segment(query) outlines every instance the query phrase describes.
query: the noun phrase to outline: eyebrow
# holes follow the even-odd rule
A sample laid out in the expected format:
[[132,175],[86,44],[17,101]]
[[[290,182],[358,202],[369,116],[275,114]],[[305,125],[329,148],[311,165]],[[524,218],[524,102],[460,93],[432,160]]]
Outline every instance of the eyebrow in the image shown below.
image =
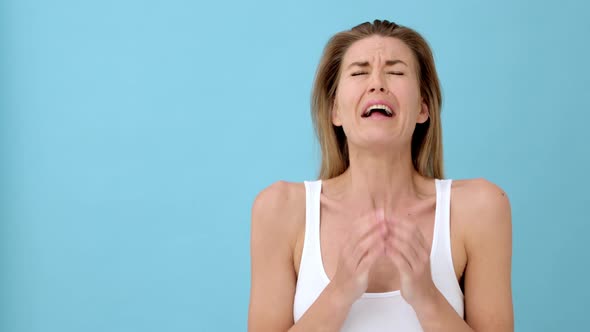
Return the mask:
[[[354,66],[363,67],[369,67],[370,65],[368,61],[359,61],[351,63],[348,67],[349,69]],[[385,66],[392,66],[399,63],[403,64],[407,66],[407,65],[404,61],[397,59],[395,60],[388,60],[385,62]]]

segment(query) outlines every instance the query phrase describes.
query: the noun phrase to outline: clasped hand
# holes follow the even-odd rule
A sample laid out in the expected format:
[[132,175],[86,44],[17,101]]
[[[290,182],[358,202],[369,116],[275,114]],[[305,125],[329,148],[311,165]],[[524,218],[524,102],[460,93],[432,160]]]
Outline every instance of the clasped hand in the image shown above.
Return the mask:
[[353,229],[341,251],[336,272],[332,281],[349,296],[349,300],[354,301],[364,293],[368,286],[368,274],[375,261],[381,256],[388,257],[400,273],[400,288],[401,294],[406,301],[414,307],[426,304],[433,299],[436,293],[436,288],[432,279],[430,264],[430,250],[422,233],[415,223],[406,220],[386,218],[383,209],[379,209],[360,219],[358,226]]

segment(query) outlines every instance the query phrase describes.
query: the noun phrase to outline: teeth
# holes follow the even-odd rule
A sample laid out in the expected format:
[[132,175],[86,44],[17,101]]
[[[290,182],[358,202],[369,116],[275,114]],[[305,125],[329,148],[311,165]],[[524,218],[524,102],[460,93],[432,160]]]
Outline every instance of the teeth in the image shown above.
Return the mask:
[[386,105],[382,104],[375,104],[377,105],[373,105],[367,108],[363,115],[365,115],[369,114],[371,110],[376,109],[384,109],[388,114],[389,115],[393,115],[393,111]]

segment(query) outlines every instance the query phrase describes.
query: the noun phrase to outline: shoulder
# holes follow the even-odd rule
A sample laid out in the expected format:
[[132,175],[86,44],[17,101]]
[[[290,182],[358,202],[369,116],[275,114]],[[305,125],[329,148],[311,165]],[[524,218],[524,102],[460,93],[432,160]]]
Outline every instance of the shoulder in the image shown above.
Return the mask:
[[504,190],[494,183],[482,178],[476,179],[453,180],[452,189],[452,194],[461,206],[474,211],[482,212],[486,210],[504,210],[510,208],[510,202],[508,196]]
[[466,256],[466,263],[464,273],[465,315],[467,323],[476,330],[484,327],[496,331],[513,331],[513,312],[511,286],[512,234],[510,203],[506,192],[496,184],[484,179],[454,181],[452,187],[451,219],[459,223]]
[[507,193],[497,185],[490,181],[482,178],[474,179],[454,180],[452,186],[452,197],[453,205],[452,210],[455,215],[459,217],[466,233],[466,244],[486,238],[497,236],[503,237],[510,236],[511,230],[511,208],[509,199]]
[[452,195],[465,203],[467,203],[477,209],[498,208],[509,208],[509,200],[505,191],[497,185],[490,181],[483,178],[478,178],[476,179],[471,179],[453,180],[452,185]]
[[510,203],[507,193],[497,185],[492,182],[482,178],[474,179],[454,180],[452,184],[452,195],[454,200],[460,204],[461,210],[465,210],[465,212],[478,214],[484,212],[505,212],[510,210]]
[[267,236],[275,236],[284,240],[284,235],[289,237],[293,241],[305,213],[305,191],[304,184],[284,181],[278,181],[260,191],[254,201],[252,207],[252,214],[251,219],[253,236],[255,232],[263,233]]
[[298,207],[303,203],[304,205],[305,195],[305,191],[304,184],[284,181],[277,181],[259,192],[254,201],[252,209],[253,216],[254,215],[262,217],[269,216],[275,216],[284,212]]
[[250,254],[251,262],[251,272],[250,303],[248,313],[248,331],[257,330],[271,331],[286,330],[293,325],[293,300],[296,288],[296,272],[294,268],[294,247],[297,237],[298,225],[302,224],[300,215],[305,213],[305,192],[303,184],[291,183],[283,181],[278,181],[259,192],[254,201],[252,208]]

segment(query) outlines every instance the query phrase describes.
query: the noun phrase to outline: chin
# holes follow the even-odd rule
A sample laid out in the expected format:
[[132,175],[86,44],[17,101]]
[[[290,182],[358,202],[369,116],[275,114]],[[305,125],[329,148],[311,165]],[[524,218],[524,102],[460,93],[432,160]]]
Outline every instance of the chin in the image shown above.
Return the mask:
[[379,137],[371,137],[366,139],[360,144],[358,144],[360,148],[370,150],[375,149],[394,148],[399,145],[400,141],[390,136],[385,137],[381,136]]

